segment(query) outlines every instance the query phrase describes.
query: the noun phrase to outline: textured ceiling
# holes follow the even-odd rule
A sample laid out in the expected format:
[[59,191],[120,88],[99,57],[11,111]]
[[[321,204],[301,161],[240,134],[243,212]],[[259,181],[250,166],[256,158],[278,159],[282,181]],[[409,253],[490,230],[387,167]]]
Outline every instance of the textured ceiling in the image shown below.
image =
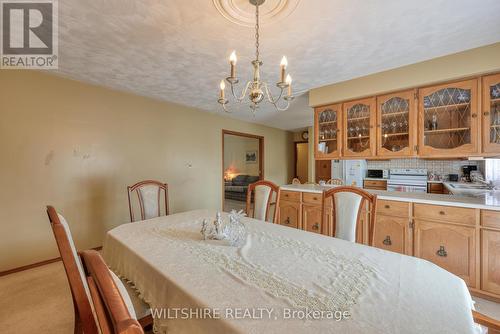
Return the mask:
[[[213,112],[222,113],[216,101],[219,80],[228,75],[228,55],[234,48],[239,53],[238,72],[242,81],[250,77],[250,62],[253,56],[254,32],[251,28],[231,22],[218,11],[213,0],[89,0],[59,0],[59,74],[75,79],[190,106]],[[383,0],[302,0],[282,19],[267,22],[261,30],[261,55],[264,62],[262,77],[272,83],[277,82],[280,58],[286,54],[289,61],[289,70],[294,79],[294,89],[303,92],[313,88],[433,58],[500,41],[500,0],[423,0],[417,1]],[[296,99],[292,110],[277,113],[268,108],[262,108],[254,117],[244,105],[229,116],[284,129],[294,129],[312,124],[312,116],[306,94]],[[240,4],[246,0],[225,0],[221,2]]]

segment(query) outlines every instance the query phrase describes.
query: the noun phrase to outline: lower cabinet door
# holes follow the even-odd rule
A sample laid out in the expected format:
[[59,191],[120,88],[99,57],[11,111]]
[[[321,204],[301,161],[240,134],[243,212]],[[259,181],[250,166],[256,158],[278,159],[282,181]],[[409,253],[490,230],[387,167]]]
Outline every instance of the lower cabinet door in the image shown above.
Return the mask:
[[282,225],[297,228],[301,228],[301,206],[300,202],[280,201],[279,223]]
[[482,253],[482,276],[481,289],[485,291],[497,294],[500,294],[500,231],[481,230]]
[[415,220],[414,248],[416,257],[422,258],[430,261],[440,266],[450,272],[462,278],[469,287],[476,287],[476,265],[475,256],[476,252],[475,233],[475,228],[471,227],[459,226],[419,220]]
[[322,206],[303,205],[302,210],[302,222],[305,230],[310,232],[319,233],[325,233],[325,232],[322,226],[321,216],[322,214]]
[[407,249],[410,249],[409,245],[408,230],[408,225],[409,223],[408,218],[394,217],[382,215],[377,215],[374,228],[374,237],[373,246],[379,248],[403,254],[408,254]]

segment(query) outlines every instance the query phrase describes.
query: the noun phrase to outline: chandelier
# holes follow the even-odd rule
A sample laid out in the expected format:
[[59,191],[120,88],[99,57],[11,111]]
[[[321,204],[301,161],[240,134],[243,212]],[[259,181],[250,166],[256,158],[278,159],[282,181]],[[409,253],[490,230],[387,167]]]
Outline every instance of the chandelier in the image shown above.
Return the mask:
[[[288,109],[291,101],[295,98],[292,94],[292,79],[290,75],[286,75],[287,60],[284,55],[280,64],[280,81],[275,84],[280,90],[279,95],[274,98],[267,83],[262,81],[260,77],[260,68],[263,63],[260,59],[259,48],[259,6],[263,4],[266,0],[249,0],[250,3],[256,7],[255,16],[256,20],[255,29],[255,59],[251,63],[253,66],[253,79],[247,82],[240,96],[235,93],[235,87],[238,83],[239,79],[236,75],[236,68],[237,58],[235,50],[232,52],[229,59],[230,65],[230,76],[225,79],[229,84],[232,97],[238,103],[243,103],[247,98],[250,103],[250,107],[253,113],[259,108],[259,104],[265,99],[278,111],[283,111]],[[225,91],[226,85],[224,80],[220,81],[220,90],[218,102],[226,112],[231,112],[228,107],[229,100],[225,96]]]

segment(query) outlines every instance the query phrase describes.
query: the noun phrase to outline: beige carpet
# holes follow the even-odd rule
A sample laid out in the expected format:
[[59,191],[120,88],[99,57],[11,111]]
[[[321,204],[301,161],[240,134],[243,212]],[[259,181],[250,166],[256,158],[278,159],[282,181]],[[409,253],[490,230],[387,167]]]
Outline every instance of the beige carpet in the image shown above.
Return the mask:
[[73,305],[69,288],[62,263],[57,262],[48,265],[5,276],[0,278],[0,331],[4,334],[30,334],[34,333],[45,334],[73,334]]

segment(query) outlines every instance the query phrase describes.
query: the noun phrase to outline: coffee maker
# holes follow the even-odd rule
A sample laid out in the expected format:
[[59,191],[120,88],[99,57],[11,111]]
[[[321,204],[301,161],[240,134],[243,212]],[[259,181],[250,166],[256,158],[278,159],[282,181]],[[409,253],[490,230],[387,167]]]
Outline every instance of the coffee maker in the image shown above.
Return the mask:
[[471,171],[475,171],[477,170],[477,166],[475,165],[465,165],[463,166],[462,167],[462,175],[463,179],[467,182],[471,182],[471,178],[470,177]]

